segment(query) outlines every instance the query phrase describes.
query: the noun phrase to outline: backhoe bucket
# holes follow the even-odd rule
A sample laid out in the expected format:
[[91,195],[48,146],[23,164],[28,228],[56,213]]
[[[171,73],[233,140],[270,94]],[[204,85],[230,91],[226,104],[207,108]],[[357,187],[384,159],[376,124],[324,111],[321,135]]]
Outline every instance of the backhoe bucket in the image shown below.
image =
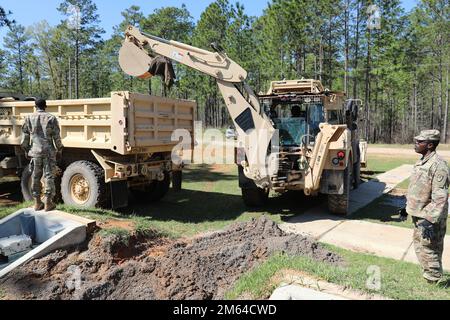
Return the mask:
[[119,63],[123,71],[129,75],[135,77],[142,79],[148,79],[155,75],[160,76],[169,88],[172,86],[175,78],[174,70],[171,62],[166,58],[161,56],[157,56],[153,58],[146,54],[145,52],[132,42],[125,40],[119,52]]

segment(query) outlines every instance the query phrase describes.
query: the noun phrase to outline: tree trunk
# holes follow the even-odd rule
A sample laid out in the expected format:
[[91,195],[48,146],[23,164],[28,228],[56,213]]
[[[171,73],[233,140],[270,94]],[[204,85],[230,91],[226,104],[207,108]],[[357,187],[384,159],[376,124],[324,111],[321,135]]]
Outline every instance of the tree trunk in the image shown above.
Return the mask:
[[79,99],[79,48],[79,36],[78,32],[80,31],[77,31],[76,45],[75,62],[75,93],[76,99]]
[[349,53],[349,32],[348,28],[349,22],[349,10],[350,0],[347,0],[346,3],[345,13],[344,20],[344,30],[345,36],[344,34],[345,44],[345,49],[344,78],[344,91],[347,97],[348,97],[348,73]]
[[447,70],[446,79],[446,87],[445,85],[446,91],[446,99],[445,106],[444,125],[444,134],[443,132],[444,138],[444,143],[447,143],[447,139],[448,123],[448,117],[449,99],[449,70],[447,66],[446,72]]
[[355,53],[354,60],[353,81],[353,98],[357,98],[358,88],[358,78],[357,74],[358,70],[359,48],[359,34],[360,14],[360,4],[358,0],[357,7],[356,27],[355,44]]
[[366,121],[366,128],[365,137],[366,141],[369,141],[370,123],[370,69],[370,53],[371,55],[370,49],[371,31],[370,28],[368,32],[367,53],[366,66],[365,87],[365,95]]

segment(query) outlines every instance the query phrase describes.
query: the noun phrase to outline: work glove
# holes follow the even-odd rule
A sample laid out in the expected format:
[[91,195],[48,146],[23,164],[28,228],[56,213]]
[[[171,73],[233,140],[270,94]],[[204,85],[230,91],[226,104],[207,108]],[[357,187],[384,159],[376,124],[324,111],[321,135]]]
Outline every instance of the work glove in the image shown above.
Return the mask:
[[401,208],[403,209],[398,210],[399,218],[400,221],[406,221],[408,218],[408,212],[407,214],[406,208]]
[[418,227],[422,230],[422,236],[423,238],[431,241],[431,240],[434,236],[434,224],[430,222],[427,220],[423,220],[422,222],[418,223]]

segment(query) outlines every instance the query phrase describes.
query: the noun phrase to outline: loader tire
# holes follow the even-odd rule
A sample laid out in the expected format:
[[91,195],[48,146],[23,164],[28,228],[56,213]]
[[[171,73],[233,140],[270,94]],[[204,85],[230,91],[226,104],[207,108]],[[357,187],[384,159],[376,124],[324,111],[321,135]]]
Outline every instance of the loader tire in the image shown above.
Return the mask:
[[360,175],[361,169],[361,164],[359,158],[358,161],[354,164],[353,171],[353,188],[356,189],[358,188],[361,183],[361,173]]
[[267,188],[267,190],[259,188],[242,188],[242,198],[244,202],[245,205],[249,207],[260,207],[266,204],[268,200],[269,191]]
[[333,214],[340,215],[349,215],[349,198],[351,182],[351,175],[347,167],[344,171],[344,191],[342,195],[336,194],[328,194],[328,207],[329,211]]
[[61,192],[63,200],[65,204],[82,208],[88,208],[99,207],[106,208],[109,204],[109,191],[105,182],[104,171],[99,165],[89,161],[76,161],[67,167],[67,168],[64,172],[61,183]]
[[153,203],[159,201],[168,193],[170,186],[171,179],[170,178],[170,173],[165,171],[164,174],[164,180],[160,181],[152,181],[150,184],[146,185],[142,188],[134,188],[130,189],[131,193],[138,203]]
[[[21,177],[21,191],[24,201],[33,201],[34,199],[32,195],[31,185],[32,181],[32,174],[29,170],[29,165],[27,165],[22,172]],[[56,203],[62,203],[61,188],[61,173],[60,175],[61,169],[57,168],[58,174],[55,175],[55,195],[53,201]],[[44,191],[44,185],[41,190]],[[42,195],[41,198],[44,199],[44,195]]]

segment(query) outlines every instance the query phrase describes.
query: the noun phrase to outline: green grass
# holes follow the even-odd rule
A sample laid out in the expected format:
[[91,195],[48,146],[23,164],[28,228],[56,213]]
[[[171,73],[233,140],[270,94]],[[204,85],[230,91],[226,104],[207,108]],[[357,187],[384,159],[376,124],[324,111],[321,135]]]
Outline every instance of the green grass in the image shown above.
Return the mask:
[[361,172],[364,179],[364,175],[370,178],[374,178],[375,176],[383,173],[398,167],[404,164],[415,164],[418,158],[416,157],[401,156],[391,157],[387,157],[383,155],[370,155],[368,159],[368,164],[367,168],[362,168]]
[[24,202],[22,203],[17,205],[7,206],[1,206],[0,204],[0,219],[1,219],[21,209],[23,209],[32,206],[32,203],[30,202]]
[[[369,144],[369,147],[372,148],[388,148],[397,149],[399,148],[404,149],[408,149],[412,150],[413,148],[413,142],[409,143],[411,144]],[[441,144],[438,146],[438,150],[446,150],[446,151],[450,150],[450,144]]]
[[[281,254],[273,256],[255,269],[241,277],[234,287],[225,295],[226,299],[235,299],[245,294],[250,294],[253,299],[266,299],[279,284],[273,283],[271,279],[281,270],[297,270],[328,282],[337,284],[345,288],[351,288],[365,292],[378,294],[389,298],[405,300],[418,299],[441,299],[450,300],[450,274],[446,274],[444,283],[437,285],[430,285],[423,280],[419,265],[353,252],[328,245],[324,245],[330,250],[345,258],[345,267],[341,267],[316,261],[308,257],[291,257]],[[381,289],[377,291],[370,290],[366,286],[368,275],[367,271],[370,266],[376,266],[380,268],[381,280]]]

